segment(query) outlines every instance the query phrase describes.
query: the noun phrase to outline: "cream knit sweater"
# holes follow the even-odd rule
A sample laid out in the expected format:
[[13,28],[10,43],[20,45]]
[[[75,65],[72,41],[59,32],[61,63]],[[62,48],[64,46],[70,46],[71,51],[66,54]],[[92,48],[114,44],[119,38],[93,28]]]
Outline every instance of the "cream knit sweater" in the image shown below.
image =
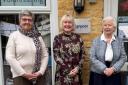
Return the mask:
[[[9,64],[11,67],[11,71],[13,75],[13,78],[19,76],[23,75],[25,73],[30,73],[32,72],[35,61],[35,57],[36,49],[32,38],[26,36],[22,34],[18,31],[16,31],[12,33],[9,37],[9,38],[6,48],[6,59]],[[40,36],[39,40],[40,39],[42,46],[42,55],[41,66],[39,72],[43,75],[46,69],[48,61],[48,55],[44,42]]]

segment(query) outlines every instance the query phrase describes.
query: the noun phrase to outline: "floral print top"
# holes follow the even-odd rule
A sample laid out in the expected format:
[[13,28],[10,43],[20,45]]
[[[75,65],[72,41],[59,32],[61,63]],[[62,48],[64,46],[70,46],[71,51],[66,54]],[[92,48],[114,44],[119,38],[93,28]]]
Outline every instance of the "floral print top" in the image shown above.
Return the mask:
[[55,83],[55,85],[81,85],[80,82],[80,73],[76,73],[78,74],[76,76],[72,77],[71,77],[68,75],[72,69],[74,69],[76,66],[79,70],[79,72],[81,71],[82,65],[84,59],[85,53],[82,39],[79,37],[81,36],[75,33],[68,34],[64,33],[62,33],[58,35],[54,38],[53,49],[55,62],[57,63],[56,68]]

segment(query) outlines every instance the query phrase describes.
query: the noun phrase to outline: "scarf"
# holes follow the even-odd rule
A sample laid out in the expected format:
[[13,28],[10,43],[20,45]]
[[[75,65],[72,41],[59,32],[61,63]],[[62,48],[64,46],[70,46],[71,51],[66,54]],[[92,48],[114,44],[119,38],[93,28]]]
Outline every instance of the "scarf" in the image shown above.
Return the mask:
[[34,29],[33,29],[29,31],[25,31],[21,28],[20,27],[19,31],[26,36],[27,36],[33,39],[34,43],[34,44],[36,48],[35,61],[33,69],[33,73],[39,71],[41,64],[41,59],[42,53],[41,55],[42,51],[42,46],[40,41],[39,38],[41,35],[38,30]]

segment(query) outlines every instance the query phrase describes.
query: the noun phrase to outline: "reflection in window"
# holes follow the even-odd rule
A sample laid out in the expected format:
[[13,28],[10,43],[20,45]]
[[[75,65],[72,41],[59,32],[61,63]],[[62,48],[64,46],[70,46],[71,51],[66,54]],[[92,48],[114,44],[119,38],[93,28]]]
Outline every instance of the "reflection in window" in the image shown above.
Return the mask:
[[[127,56],[128,56],[128,0],[117,0],[119,1],[118,6],[118,21],[117,19],[118,23],[118,31],[117,29],[118,33],[118,37],[122,38],[124,42],[125,51]],[[127,60],[128,62],[128,57]],[[122,85],[124,85],[123,83]]]
[[14,31],[16,31],[18,28],[18,24],[17,26],[18,22],[17,23],[18,19],[18,15],[3,14],[4,15],[0,15],[0,30],[1,42],[2,46],[1,44],[2,48],[2,52],[3,64],[4,79],[5,85],[13,85],[12,82],[12,78],[11,80],[12,76],[12,75],[10,71],[10,67],[7,63],[5,59],[5,54],[6,46],[8,39],[8,37],[10,34],[11,33]]
[[118,27],[119,31],[118,29],[118,35],[119,37],[124,39],[124,40],[128,41],[128,0],[119,0],[118,7]]
[[118,15],[121,16],[127,16],[128,14],[128,0],[119,0],[118,9],[119,10]]
[[1,6],[46,6],[46,0],[1,0]]

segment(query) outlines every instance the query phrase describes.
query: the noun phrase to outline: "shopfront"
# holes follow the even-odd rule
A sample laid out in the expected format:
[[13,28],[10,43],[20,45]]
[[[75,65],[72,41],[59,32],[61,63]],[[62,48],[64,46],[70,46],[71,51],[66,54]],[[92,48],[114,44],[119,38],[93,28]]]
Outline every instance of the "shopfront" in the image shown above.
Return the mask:
[[[50,74],[50,78],[52,78],[52,85],[54,85],[54,79],[55,65],[52,55],[53,57],[52,48],[52,43],[55,35],[59,33],[58,30],[59,30],[58,25],[58,9],[60,9],[56,6],[58,6],[58,0],[1,0],[0,7],[0,57],[0,81],[1,79],[0,85],[12,85],[12,82],[10,70],[7,69],[11,69],[5,59],[5,49],[8,38],[11,32],[16,31],[18,27],[18,15],[20,11],[25,9],[30,10],[34,13],[35,13],[36,17],[35,21],[35,25],[38,29],[42,35],[42,37],[43,37],[47,47],[49,50],[49,56],[51,60],[52,61],[49,61]],[[104,0],[104,6],[103,11],[104,15],[100,17],[113,16],[117,21],[117,29],[115,33],[118,36],[123,38],[125,45],[125,49],[128,56],[128,17],[128,11],[127,13],[128,7],[128,1],[126,0]],[[123,68],[123,71],[128,71],[128,63],[126,62]],[[124,34],[121,32],[125,32]],[[98,0],[96,2],[97,4]],[[51,83],[49,84],[51,85]]]
[[48,85],[52,85],[52,77],[54,72],[53,71],[53,60],[51,48],[52,48],[52,42],[54,37],[58,32],[58,18],[54,19],[52,18],[57,17],[57,0],[23,0],[1,0],[0,7],[0,57],[0,80],[3,80],[0,83],[0,85],[13,85],[11,72],[10,71],[10,67],[8,63],[6,62],[5,57],[5,52],[6,46],[8,39],[9,35],[14,31],[18,30],[19,25],[18,19],[18,15],[21,10],[31,10],[35,15],[35,26],[39,31],[41,34],[43,38],[49,53],[48,71],[47,73],[48,79]]

